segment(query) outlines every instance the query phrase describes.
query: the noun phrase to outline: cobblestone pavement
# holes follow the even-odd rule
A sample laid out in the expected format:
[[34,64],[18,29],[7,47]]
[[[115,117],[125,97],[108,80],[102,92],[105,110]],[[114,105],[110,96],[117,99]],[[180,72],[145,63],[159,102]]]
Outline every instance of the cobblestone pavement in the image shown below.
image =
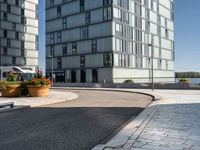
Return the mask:
[[[117,135],[107,143],[104,145],[100,145],[93,149],[116,150],[177,150],[200,150],[200,91],[186,91],[164,90],[158,90],[153,93],[147,90],[146,92],[152,94],[158,94],[163,98],[156,102],[151,105],[139,116],[132,123],[132,129],[126,127]],[[141,89],[136,91],[142,91]]]

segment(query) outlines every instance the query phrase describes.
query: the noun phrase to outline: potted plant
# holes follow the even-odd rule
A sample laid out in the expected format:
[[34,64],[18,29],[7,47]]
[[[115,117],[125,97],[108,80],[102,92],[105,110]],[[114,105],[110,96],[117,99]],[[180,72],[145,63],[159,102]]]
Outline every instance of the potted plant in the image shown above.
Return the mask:
[[134,83],[134,81],[129,79],[127,80],[125,80],[124,83]]
[[184,83],[184,84],[188,83],[188,79],[186,78],[182,78],[178,81],[180,81],[180,83]]
[[0,84],[1,90],[1,92],[3,97],[16,97],[20,96],[21,89],[20,88],[21,83],[18,81],[16,80],[18,80],[18,76],[17,74],[12,72],[13,71],[9,71],[7,74],[7,80],[5,81],[1,81],[1,86]]
[[51,80],[47,79],[48,78],[43,77],[43,75],[42,71],[38,71],[36,74],[35,78],[34,78],[26,83],[27,85],[29,96],[34,97],[44,97],[48,96],[48,92],[51,85]]

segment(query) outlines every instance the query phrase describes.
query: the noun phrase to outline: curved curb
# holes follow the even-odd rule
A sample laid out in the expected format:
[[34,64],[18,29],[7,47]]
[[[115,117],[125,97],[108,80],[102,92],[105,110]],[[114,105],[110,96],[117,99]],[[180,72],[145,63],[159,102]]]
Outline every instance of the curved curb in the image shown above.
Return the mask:
[[151,104],[142,112],[135,118],[131,121],[114,136],[107,142],[104,144],[100,144],[95,146],[92,150],[112,150],[116,149],[125,150],[131,149],[131,147],[135,142],[138,138],[149,123],[154,116],[159,107],[159,105],[157,105],[158,101],[155,101]]
[[154,93],[154,91],[150,91],[144,90],[145,91],[134,89],[111,89],[103,88],[105,89],[99,88],[66,88],[60,87],[62,88],[54,88],[52,89],[69,90],[85,90],[104,91],[123,92],[133,93],[145,95],[151,97],[153,102],[146,108],[135,118],[130,118],[130,121],[118,131],[109,137],[110,139],[104,144],[99,144],[95,146],[92,150],[103,150],[126,149],[131,148],[128,146],[132,145],[131,142],[135,142],[145,128],[149,123],[155,114],[160,105],[158,105],[159,101],[157,101],[162,99],[163,98],[159,95]]
[[49,105],[53,104],[58,103],[69,101],[77,99],[80,96],[76,93],[72,92],[62,92],[50,91],[48,97],[26,97],[10,98],[0,98],[0,103],[10,102],[14,102],[14,106],[18,108],[19,106],[22,107],[40,107],[45,105]]
[[162,98],[160,95],[149,92],[144,92],[146,91],[142,92],[136,90],[138,89],[121,89],[105,88],[76,88],[72,87],[74,88],[65,87],[67,88],[63,87],[54,87],[50,89],[55,90],[85,90],[100,91],[109,91],[118,92],[122,92],[133,93],[140,94],[144,95],[149,96],[152,98],[152,101],[161,100]]

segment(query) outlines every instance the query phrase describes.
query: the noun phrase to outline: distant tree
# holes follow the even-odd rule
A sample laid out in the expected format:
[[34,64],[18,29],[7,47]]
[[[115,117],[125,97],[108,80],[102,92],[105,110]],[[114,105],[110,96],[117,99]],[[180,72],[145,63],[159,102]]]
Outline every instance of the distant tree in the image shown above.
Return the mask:
[[175,76],[177,77],[175,78],[200,78],[200,72],[176,72]]

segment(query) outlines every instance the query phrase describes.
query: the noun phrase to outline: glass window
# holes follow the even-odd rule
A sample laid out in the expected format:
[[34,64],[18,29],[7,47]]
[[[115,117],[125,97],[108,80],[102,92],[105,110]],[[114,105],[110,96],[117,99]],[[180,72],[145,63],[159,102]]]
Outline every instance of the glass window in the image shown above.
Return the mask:
[[62,22],[63,28],[63,29],[67,29],[67,18],[63,18]]
[[22,24],[26,24],[27,23],[26,18],[27,17],[21,17],[21,22]]
[[98,52],[97,51],[97,40],[92,40],[92,53]]
[[122,7],[128,10],[129,10],[129,0],[122,0],[123,4],[122,2]]
[[4,47],[3,50],[3,55],[6,56],[8,55],[8,52],[7,47]]
[[149,0],[144,0],[144,4],[146,8],[147,7],[148,9],[149,5]]
[[169,34],[168,29],[165,29],[165,37],[168,39],[169,38]]
[[50,43],[53,44],[54,44],[55,40],[54,37],[54,33],[51,33],[50,36]]
[[113,0],[113,4],[121,7],[122,5],[122,0]]
[[3,16],[4,20],[7,20],[7,13],[3,12]]
[[54,57],[55,53],[55,49],[53,45],[50,47],[50,50],[49,57]]
[[61,58],[57,58],[57,68],[60,69],[62,68],[62,59]]
[[103,14],[104,17],[105,22],[107,20],[111,20],[112,18],[112,14],[111,7],[107,7],[109,8],[104,8],[104,12],[103,10],[104,16]]
[[122,47],[123,43],[122,45],[123,41],[121,39],[117,39],[116,37],[116,43],[115,41],[116,47],[116,51],[118,51],[122,52]]
[[151,0],[151,9],[154,10],[154,0]]
[[21,50],[21,57],[24,57],[25,55],[25,51],[23,47]]
[[24,8],[22,8],[21,11],[21,15],[24,16]]
[[135,11],[136,15],[141,16],[142,12],[141,5],[140,5],[136,3],[135,6]]
[[6,78],[7,76],[7,72],[3,72],[3,78]]
[[10,47],[11,45],[11,40],[9,39],[7,39],[7,46]]
[[67,55],[67,44],[66,44],[64,45],[63,46],[63,55]]
[[15,32],[15,39],[18,40],[19,40],[19,32]]
[[19,6],[19,0],[15,0],[15,5],[18,6]]
[[128,32],[127,33],[127,38],[133,40],[133,28],[129,27],[127,27]]
[[127,66],[130,67],[131,66],[130,61],[130,55],[127,55]]
[[58,6],[57,9],[57,17],[61,17],[61,6]]
[[129,41],[127,42],[128,44],[127,45],[127,49],[128,53],[132,53],[133,51],[133,42]]
[[113,64],[113,57],[112,53],[105,53],[104,56],[104,66],[109,66],[110,68]]
[[3,35],[4,38],[7,38],[7,30],[4,30]]
[[142,68],[142,57],[140,56],[136,56],[136,68]]
[[170,2],[170,8],[173,12],[174,10],[174,4],[171,0]]
[[13,57],[12,60],[12,64],[15,65],[16,65],[16,57]]
[[116,29],[115,27],[116,32],[115,30],[115,35],[120,36],[124,35],[123,34],[123,29],[122,31],[123,26],[120,24],[116,23]]
[[24,32],[27,32],[27,26],[24,26]]
[[50,0],[50,5],[51,7],[54,6],[54,0]]
[[119,21],[122,21],[122,11],[119,9],[115,8],[113,9],[114,13],[113,11],[114,19],[115,19]]
[[85,56],[80,56],[80,67],[85,67]]
[[148,57],[149,57],[150,53],[149,52],[149,46],[148,45],[144,45],[144,55]]
[[90,24],[90,12],[86,12],[85,15],[85,22],[86,24]]
[[81,28],[81,39],[87,39],[88,37],[88,27],[85,27]]
[[124,23],[130,24],[129,23],[129,13],[125,12],[123,14],[123,19]]
[[127,51],[127,44],[126,40],[123,40],[123,47],[122,51],[125,52]]
[[166,68],[168,71],[169,68],[168,61],[166,59]]
[[57,43],[60,43],[62,40],[61,32],[57,32]]
[[84,12],[85,8],[85,5],[84,0],[80,0],[80,12]]
[[150,13],[149,9],[145,9],[145,18],[148,20],[150,20]]
[[72,43],[72,54],[75,55],[77,54],[77,43],[73,42],[75,43]]
[[162,69],[162,60],[160,59],[158,59],[158,64],[157,62],[158,66],[158,69]]
[[112,1],[110,0],[103,0],[103,5],[105,6],[113,4],[112,3]]
[[21,47],[23,50],[25,46],[25,42],[23,41],[21,41]]
[[9,5],[7,5],[7,12],[9,12],[10,14],[11,10],[11,6]]

